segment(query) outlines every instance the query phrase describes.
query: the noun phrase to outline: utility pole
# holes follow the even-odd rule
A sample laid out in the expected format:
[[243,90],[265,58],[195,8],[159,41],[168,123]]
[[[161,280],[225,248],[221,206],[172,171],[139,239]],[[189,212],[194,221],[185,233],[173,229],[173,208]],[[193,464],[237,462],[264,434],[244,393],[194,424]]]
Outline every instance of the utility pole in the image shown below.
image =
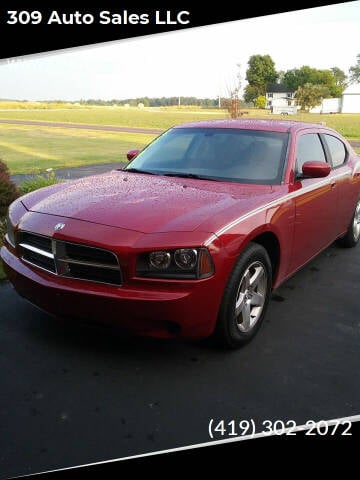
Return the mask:
[[181,98],[179,95],[178,100],[178,107],[182,106],[181,105]]

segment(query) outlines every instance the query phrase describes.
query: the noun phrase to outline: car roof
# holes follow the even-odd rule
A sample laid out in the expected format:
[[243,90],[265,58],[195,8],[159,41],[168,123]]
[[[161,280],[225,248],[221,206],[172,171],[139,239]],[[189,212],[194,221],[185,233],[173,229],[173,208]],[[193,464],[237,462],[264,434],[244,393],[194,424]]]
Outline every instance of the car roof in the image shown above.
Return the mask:
[[308,128],[329,129],[323,125],[325,124],[304,122],[290,120],[264,119],[218,119],[214,120],[209,120],[187,123],[175,126],[174,128],[214,128],[237,129],[262,130],[280,132],[287,132],[305,129]]

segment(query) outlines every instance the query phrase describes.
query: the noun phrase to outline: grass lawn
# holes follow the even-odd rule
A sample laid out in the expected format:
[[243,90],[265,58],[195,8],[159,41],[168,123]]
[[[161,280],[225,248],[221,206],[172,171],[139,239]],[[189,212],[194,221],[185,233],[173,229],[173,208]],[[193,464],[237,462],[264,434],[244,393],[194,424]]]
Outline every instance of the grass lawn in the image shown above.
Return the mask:
[[147,144],[153,139],[155,135],[148,135],[67,129],[26,126],[0,125],[0,158],[6,162],[11,174],[28,173],[37,173],[42,172],[49,168],[55,169],[85,165],[107,163],[114,163],[118,161],[126,161],[126,152],[133,148],[141,148]]
[[0,103],[0,118],[5,119],[19,119],[74,123],[110,125],[134,127],[166,129],[174,125],[191,121],[202,120],[208,118],[223,118],[227,116],[227,112],[223,110],[199,110],[167,109],[169,110],[150,108],[146,109],[115,107],[94,107],[74,109],[62,109],[24,110],[1,110],[1,101]]

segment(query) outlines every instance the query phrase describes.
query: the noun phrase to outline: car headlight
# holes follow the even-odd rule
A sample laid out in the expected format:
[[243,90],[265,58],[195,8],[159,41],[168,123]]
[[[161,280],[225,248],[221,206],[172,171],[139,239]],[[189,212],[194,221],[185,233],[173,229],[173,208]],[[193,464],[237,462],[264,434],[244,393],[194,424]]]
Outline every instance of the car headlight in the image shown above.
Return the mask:
[[14,227],[11,221],[9,216],[9,212],[8,211],[6,218],[6,239],[14,248],[15,246],[15,238]]
[[208,250],[204,248],[182,248],[173,250],[161,250],[143,253],[137,258],[137,276],[152,278],[193,279],[205,278],[211,276],[214,272],[214,265]]
[[151,252],[149,255],[149,264],[154,268],[158,270],[163,270],[167,269],[170,265],[171,261],[171,256],[169,252],[163,251],[154,251],[156,252]]
[[198,253],[196,249],[179,249],[175,251],[174,256],[174,260],[176,265],[182,270],[190,270],[194,268],[196,266]]

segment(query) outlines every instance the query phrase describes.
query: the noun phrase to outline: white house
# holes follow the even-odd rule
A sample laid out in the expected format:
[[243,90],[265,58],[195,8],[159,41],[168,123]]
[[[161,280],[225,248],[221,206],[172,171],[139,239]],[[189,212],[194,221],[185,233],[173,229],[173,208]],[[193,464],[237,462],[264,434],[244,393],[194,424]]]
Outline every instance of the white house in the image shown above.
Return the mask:
[[265,108],[272,110],[274,106],[275,107],[285,107],[292,106],[296,105],[294,95],[295,97],[295,92],[288,88],[284,85],[279,83],[280,84],[269,84],[267,88],[266,95],[266,104]]
[[341,113],[360,113],[360,83],[356,84],[353,84],[349,86],[344,90],[342,98],[342,104]]

